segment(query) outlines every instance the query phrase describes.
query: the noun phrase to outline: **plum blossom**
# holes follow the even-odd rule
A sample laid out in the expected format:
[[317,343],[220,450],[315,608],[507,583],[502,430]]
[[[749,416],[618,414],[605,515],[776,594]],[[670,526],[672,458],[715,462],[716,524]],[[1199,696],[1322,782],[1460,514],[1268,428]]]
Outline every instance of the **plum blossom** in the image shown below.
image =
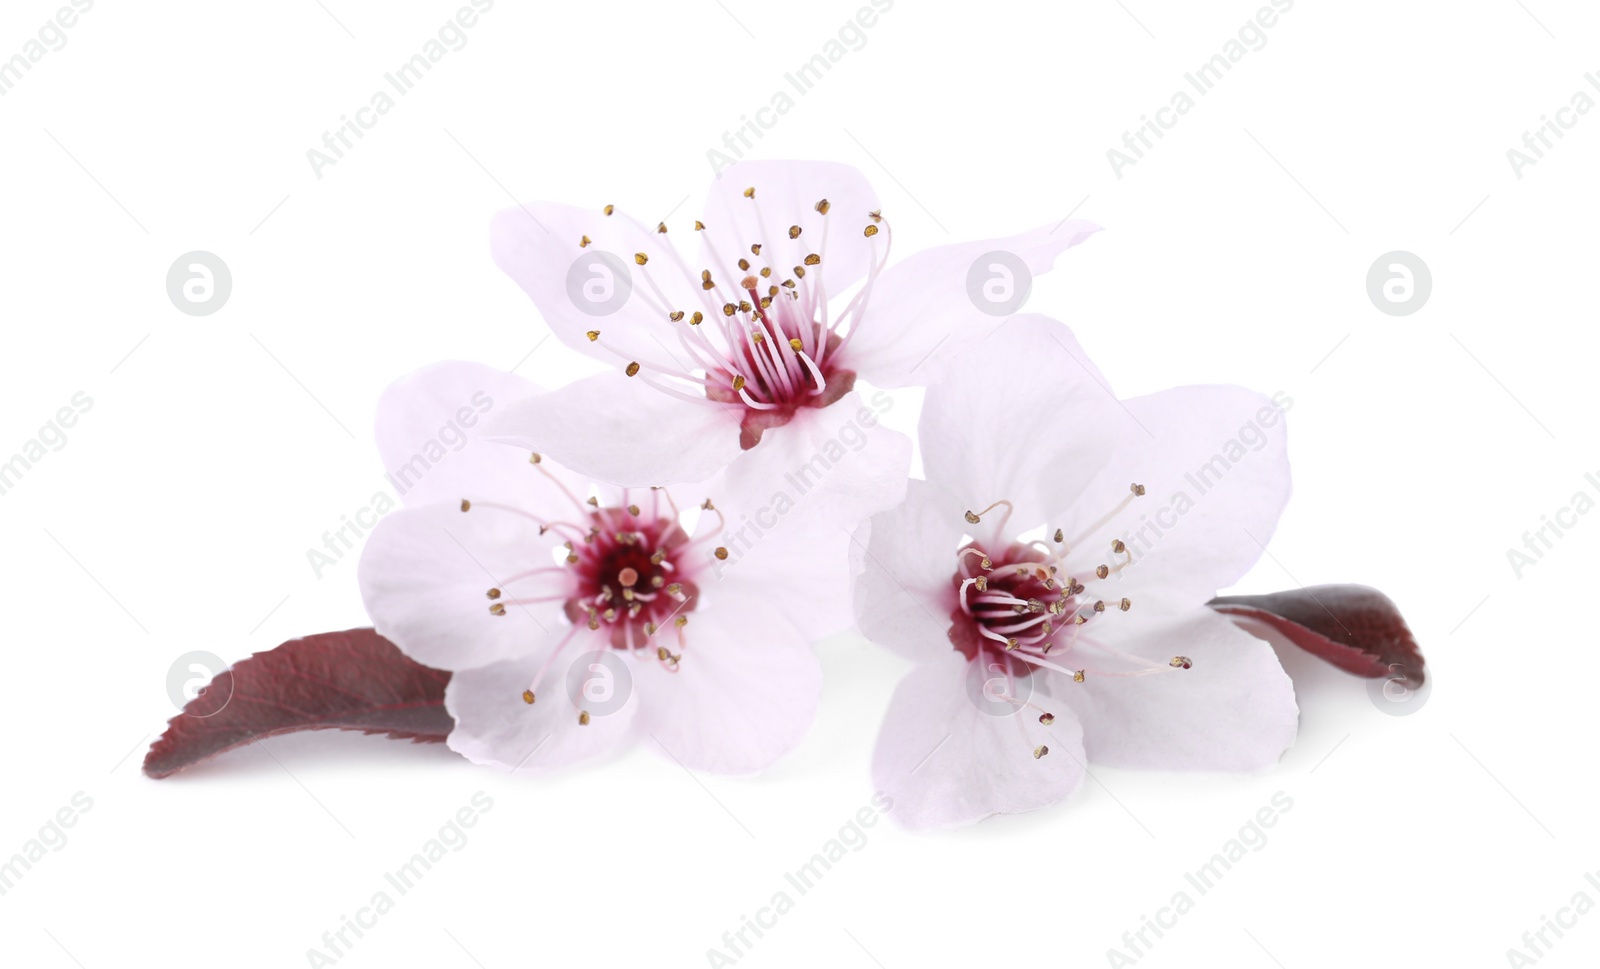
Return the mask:
[[861,529],[854,600],[858,623],[866,636],[917,662],[893,695],[873,756],[874,784],[894,797],[900,822],[914,828],[945,827],[1043,807],[1068,797],[1082,782],[1087,762],[1160,769],[1250,770],[1272,765],[1296,737],[1298,711],[1290,682],[1270,647],[1204,606],[1216,590],[1240,579],[1260,555],[1290,494],[1283,434],[1241,435],[1241,427],[1281,426],[1271,400],[1241,388],[1193,385],[1118,402],[1064,325],[1039,316],[1017,316],[977,346],[928,391],[919,429],[926,481],[913,481],[903,504],[872,517]]
[[[724,519],[745,507],[741,496],[717,479],[695,489],[694,504],[679,504],[679,490],[595,485],[541,455],[482,440],[483,415],[538,399],[540,391],[522,379],[473,363],[441,363],[403,378],[387,390],[378,408],[378,440],[386,468],[407,484],[401,508],[382,518],[368,539],[359,567],[360,590],[377,631],[418,662],[453,672],[444,700],[456,724],[447,744],[474,762],[509,770],[550,768],[600,754],[631,737],[650,738],[686,767],[726,773],[754,773],[794,746],[812,721],[822,684],[810,638],[848,621],[848,581],[841,566],[779,533],[769,536],[741,558],[737,568],[725,568]],[[474,425],[455,450],[423,465],[421,480],[413,480],[419,444],[433,439],[460,414]]]
[[[766,489],[812,458],[863,404],[854,389],[859,376],[880,389],[921,383],[948,357],[998,324],[967,296],[967,275],[977,257],[1000,249],[1017,257],[1033,275],[1047,271],[1058,254],[1097,231],[1091,223],[1066,219],[1015,237],[950,245],[924,251],[890,266],[892,227],[862,173],[846,165],[821,162],[742,162],[729,167],[713,185],[699,217],[673,224],[635,217],[620,207],[536,203],[503,211],[492,226],[496,262],[527,292],[554,333],[568,345],[616,368],[511,408],[493,424],[497,439],[547,453],[582,473],[623,485],[696,483],[725,468],[730,482]],[[871,445],[827,475],[827,506],[838,520],[853,523],[899,500],[909,461],[909,441],[875,426]],[[699,252],[685,255],[672,241],[685,234],[695,237]]]

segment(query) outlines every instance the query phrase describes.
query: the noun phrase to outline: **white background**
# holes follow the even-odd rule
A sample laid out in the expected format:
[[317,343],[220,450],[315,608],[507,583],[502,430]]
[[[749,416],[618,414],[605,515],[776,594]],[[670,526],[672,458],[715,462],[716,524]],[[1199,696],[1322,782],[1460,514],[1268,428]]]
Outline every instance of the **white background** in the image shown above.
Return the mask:
[[[554,199],[692,219],[713,173],[706,154],[854,16],[853,1],[522,4],[504,0],[345,159],[316,178],[305,155],[446,23],[457,4],[443,2],[99,3],[0,102],[0,455],[10,456],[80,390],[94,407],[0,502],[5,672],[0,857],[17,850],[79,790],[94,800],[69,837],[0,899],[1,962],[21,966],[296,966],[480,789],[494,799],[465,848],[447,858],[338,964],[354,966],[699,966],[871,797],[868,757],[901,661],[851,635],[821,645],[827,693],[804,745],[757,779],[694,778],[650,747],[543,780],[508,779],[435,748],[330,732],[280,739],[160,783],[139,775],[142,752],[173,713],[163,682],[175,657],[200,648],[234,660],[297,635],[364,624],[352,555],[315,578],[305,553],[384,486],[370,430],[377,393],[396,376],[441,357],[484,361],[552,384],[595,369],[545,337],[531,304],[488,258],[487,220],[515,200]],[[1519,579],[1506,554],[1600,475],[1594,423],[1597,110],[1518,179],[1505,154],[1600,71],[1600,14],[1579,2],[1299,3],[1141,162],[1116,177],[1105,154],[1254,15],[1255,2],[900,3],[759,141],[751,157],[840,159],[864,170],[897,224],[897,251],[1018,231],[1074,213],[1108,227],[1037,282],[1028,308],[1065,319],[1125,396],[1186,382],[1233,382],[1290,394],[1295,500],[1245,592],[1351,580],[1378,586],[1400,602],[1426,652],[1437,689],[1414,716],[1383,715],[1360,681],[1290,656],[1303,712],[1299,742],[1260,776],[1176,776],[1103,769],[1058,808],[929,837],[879,826],[738,963],[751,966],[1097,965],[1279,790],[1294,800],[1265,847],[1238,864],[1139,964],[1153,966],[1494,966],[1578,892],[1600,860],[1593,820],[1594,570],[1600,515],[1587,515]],[[213,317],[180,315],[163,289],[168,266],[192,249],[216,252],[233,270],[232,299]],[[1364,289],[1374,259],[1398,248],[1432,267],[1433,296],[1414,316],[1380,314]],[[0,59],[19,52],[57,8],[45,0],[9,0],[0,12]],[[1539,965],[1589,966],[1600,952],[1600,914],[1587,914]],[[905,394],[889,419],[913,428],[916,394]]]

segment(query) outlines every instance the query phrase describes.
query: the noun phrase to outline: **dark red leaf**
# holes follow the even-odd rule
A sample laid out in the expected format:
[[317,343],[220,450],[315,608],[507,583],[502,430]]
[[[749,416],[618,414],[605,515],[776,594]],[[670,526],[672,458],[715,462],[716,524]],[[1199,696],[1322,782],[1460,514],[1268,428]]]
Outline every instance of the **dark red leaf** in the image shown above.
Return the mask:
[[295,639],[236,663],[190,701],[146,754],[143,770],[148,776],[158,779],[259,738],[303,730],[346,729],[422,742],[443,742],[454,724],[444,707],[444,693],[451,674],[415,663],[372,629],[355,629]]
[[1395,603],[1376,589],[1355,585],[1323,585],[1265,595],[1217,597],[1208,605],[1228,615],[1264,623],[1305,650],[1355,675],[1371,678],[1403,678],[1413,690],[1425,682],[1425,660]]

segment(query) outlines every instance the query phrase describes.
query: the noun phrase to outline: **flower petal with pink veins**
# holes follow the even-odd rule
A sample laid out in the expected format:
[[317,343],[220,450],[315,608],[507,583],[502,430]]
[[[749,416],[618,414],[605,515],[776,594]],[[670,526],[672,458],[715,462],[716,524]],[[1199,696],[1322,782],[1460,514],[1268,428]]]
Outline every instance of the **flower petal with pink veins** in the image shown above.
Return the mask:
[[784,517],[808,519],[836,528],[852,527],[863,518],[898,503],[903,496],[911,459],[911,440],[877,421],[889,398],[877,407],[867,405],[860,395],[851,392],[826,409],[802,408],[784,425],[765,430],[760,444],[740,454],[727,470],[726,481],[733,492],[774,505],[782,503],[781,494],[792,508]]
[[475,763],[507,770],[537,771],[565,766],[606,752],[627,737],[639,706],[636,695],[622,699],[618,708],[604,714],[591,713],[587,724],[579,724],[579,710],[568,693],[570,664],[583,661],[590,647],[578,640],[567,643],[540,682],[534,704],[527,703],[523,695],[542,664],[570,630],[564,628],[525,644],[524,655],[481,668],[455,673],[445,691],[446,708],[457,722],[447,741],[449,747]]
[[[1134,559],[1117,580],[1134,603],[1153,598],[1171,607],[1199,606],[1238,580],[1256,563],[1272,536],[1291,491],[1284,411],[1265,395],[1232,386],[1188,386],[1128,400],[1123,411],[1106,422],[1121,443],[1111,463],[1077,498],[1059,523],[1066,535],[1082,537],[1063,562],[1067,572],[1082,573],[1100,562],[1117,563],[1109,547],[1113,539],[1124,542]],[[1129,500],[1132,483],[1143,484],[1146,495]],[[1090,526],[1121,505],[1121,510],[1092,532]]]
[[1069,220],[1040,227],[1016,236],[955,244],[919,251],[883,271],[874,284],[857,334],[849,337],[840,365],[851,369],[876,386],[891,388],[928,383],[939,375],[947,362],[965,362],[962,352],[1001,325],[1005,320],[980,309],[968,291],[969,273],[980,257],[992,252],[1010,253],[1024,264],[1033,277],[1051,270],[1058,255],[1099,231],[1099,226],[1080,220]]
[[[510,606],[514,599],[568,594],[571,582],[564,573],[537,577],[544,581],[512,579],[516,574],[554,565],[551,550],[561,538],[555,531],[540,537],[538,524],[522,516],[479,505],[466,514],[456,504],[438,504],[395,511],[380,520],[367,540],[357,572],[364,604],[378,633],[395,643],[406,655],[427,666],[456,672],[527,654],[528,644],[549,630],[567,627],[558,602]],[[488,598],[488,589],[505,587],[499,600]],[[504,615],[491,614],[490,606],[504,603]]]
[[[845,164],[815,161],[747,161],[734,164],[719,175],[705,201],[702,264],[695,269],[710,269],[717,284],[737,284],[741,272],[732,262],[744,257],[756,269],[772,266],[774,283],[793,276],[793,266],[803,266],[806,255],[817,254],[823,258],[819,266],[807,269],[808,278],[820,274],[825,281],[827,298],[840,294],[865,276],[871,261],[871,244],[862,232],[879,206],[873,189],[859,170]],[[829,202],[827,215],[817,211],[817,203],[825,199]],[[800,227],[799,237],[791,238],[791,226]],[[752,243],[762,246],[760,255],[751,252]],[[753,187],[753,197],[743,194]]]
[[[1122,767],[1195,770],[1254,770],[1274,765],[1297,736],[1298,710],[1291,682],[1268,644],[1239,629],[1231,620],[1203,607],[1177,615],[1125,614],[1106,618],[1095,636],[1118,650],[1159,664],[1161,672],[1140,676],[1097,676],[1090,672],[1083,683],[1066,682],[1060,693],[1083,725],[1084,744],[1091,761]],[[1057,660],[1067,666],[1090,666],[1101,657],[1094,648],[1076,647]],[[1176,669],[1167,664],[1176,655],[1193,661],[1190,669]]]
[[704,309],[697,271],[693,276],[667,234],[658,232],[618,209],[606,216],[601,207],[583,208],[542,201],[498,212],[491,226],[491,250],[496,263],[531,297],[545,323],[566,345],[619,368],[635,360],[647,369],[681,369],[672,357],[682,355],[675,332],[681,324],[671,322],[669,314]]
[[1015,506],[1007,525],[1010,534],[1043,525],[1077,502],[1083,490],[1107,464],[1124,439],[1121,409],[1068,328],[1043,316],[1017,315],[963,355],[961,367],[928,387],[918,428],[926,475],[983,516],[984,524],[970,526],[972,534],[989,539],[1006,515],[1003,506],[983,515],[981,511],[995,501],[1008,500]]
[[642,383],[613,373],[604,373],[580,380],[563,388],[497,408],[484,431],[485,439],[544,454],[579,474],[628,488],[704,481],[740,455],[739,436],[740,407],[709,402],[692,403],[663,394]]
[[[554,483],[531,471],[526,452],[480,440],[491,417],[515,403],[541,394],[530,381],[482,364],[450,361],[430,365],[403,377],[384,390],[377,405],[376,436],[387,479],[409,508],[437,501],[458,502],[465,496],[546,506],[564,501]],[[581,487],[567,475],[568,483]]]
[[927,481],[910,481],[905,502],[873,517],[866,536],[859,563],[861,570],[854,580],[854,607],[858,625],[865,636],[911,659],[933,659],[953,649],[947,634],[951,615],[958,602],[952,579],[964,526],[959,502]]
[[[996,814],[1024,813],[1059,802],[1076,790],[1084,776],[1083,732],[1066,707],[1054,711],[1055,721],[1047,728],[1026,711],[1019,715],[996,717],[982,711],[969,695],[967,660],[953,649],[943,657],[918,664],[896,688],[878,739],[871,770],[875,787],[893,798],[892,818],[910,829],[944,828],[970,824]],[[1043,745],[1049,752],[1035,758],[1034,750]]]
[[679,647],[674,626],[663,627],[646,647],[651,651],[662,645],[682,658],[677,672],[670,672],[653,660],[634,665],[636,689],[642,694],[638,725],[640,732],[653,738],[672,758],[687,768],[729,774],[749,774],[763,769],[795,746],[814,720],[822,686],[821,667],[807,642],[794,628],[751,603],[724,597],[714,602],[709,595],[704,609],[691,613],[683,631],[687,645]]

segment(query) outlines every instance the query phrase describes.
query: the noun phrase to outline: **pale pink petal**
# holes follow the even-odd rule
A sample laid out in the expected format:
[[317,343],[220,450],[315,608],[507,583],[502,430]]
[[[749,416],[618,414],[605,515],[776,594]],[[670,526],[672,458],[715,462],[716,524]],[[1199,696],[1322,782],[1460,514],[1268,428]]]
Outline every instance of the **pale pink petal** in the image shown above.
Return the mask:
[[729,553],[725,560],[707,553],[707,568],[698,580],[706,591],[721,589],[728,595],[761,604],[792,624],[809,643],[846,629],[854,622],[850,596],[851,533],[847,530],[811,521],[785,519],[769,506],[748,514],[731,514],[729,527],[719,540]]
[[880,424],[879,417],[887,407],[888,398],[870,405],[858,394],[852,392],[826,408],[803,408],[786,424],[766,430],[759,444],[741,454],[726,471],[727,486],[733,491],[774,507],[787,506],[786,517],[812,519],[833,528],[853,527],[859,520],[900,501],[909,470],[912,443],[903,435]]
[[[1107,419],[1120,444],[1114,459],[1059,520],[1066,535],[1080,538],[1064,565],[1076,575],[1103,561],[1115,564],[1126,556],[1111,557],[1110,542],[1121,539],[1135,560],[1116,579],[1120,595],[1157,599],[1172,607],[1199,605],[1243,576],[1258,561],[1291,494],[1284,413],[1270,398],[1245,389],[1226,386],[1190,386],[1125,401],[1126,410]],[[1145,496],[1129,500],[1132,483],[1143,484]],[[1090,527],[1113,511],[1118,512],[1096,528]]]
[[618,374],[598,374],[549,393],[515,402],[495,412],[484,433],[489,440],[544,454],[577,473],[620,486],[635,487],[703,481],[739,456],[739,422],[743,408],[710,402],[692,403],[663,394],[635,379]]
[[953,577],[957,571],[956,551],[960,547],[964,524],[959,503],[927,481],[910,481],[905,502],[873,517],[864,537],[857,538],[864,545],[854,586],[854,608],[860,630],[870,639],[913,659],[931,659],[953,649],[947,635],[951,614],[958,606]]
[[503,588],[502,605],[517,599],[570,596],[570,577],[560,572],[519,580],[513,577],[535,568],[554,567],[552,548],[561,537],[554,532],[541,537],[536,523],[518,515],[479,505],[465,514],[454,504],[437,504],[395,511],[380,520],[363,548],[358,574],[363,600],[376,630],[416,661],[440,669],[463,670],[522,655],[549,630],[566,625],[557,602],[505,606],[505,615],[492,615],[488,589]]
[[[542,392],[528,380],[475,362],[442,362],[425,367],[393,382],[380,396],[377,408],[376,437],[387,480],[408,508],[438,501],[458,502],[464,497],[549,505],[560,501],[552,481],[540,478],[528,465],[527,452],[481,441],[490,419],[517,403],[537,396]],[[558,468],[552,472],[571,484],[575,483]]]
[[654,223],[647,226],[619,208],[607,217],[599,204],[589,209],[542,201],[504,210],[496,216],[491,227],[492,253],[498,265],[531,297],[544,322],[568,346],[620,368],[634,360],[651,369],[679,367],[673,358],[682,356],[669,313],[711,309],[710,305],[670,239],[693,233],[685,225],[671,235],[657,232]]
[[[918,429],[927,479],[937,482],[984,519],[970,531],[983,539],[1005,538],[1052,520],[1075,502],[1125,438],[1120,409],[1066,326],[1042,316],[1029,314],[1014,317],[962,356],[962,365],[928,387]],[[1003,530],[1004,507],[985,514],[981,510],[1000,500],[1010,501],[1014,509]]]
[[988,260],[978,271],[987,279],[1009,271],[1013,290],[1020,296],[1022,286],[1053,267],[1057,255],[1098,231],[1100,227],[1077,219],[1045,225],[1017,236],[956,244],[920,251],[889,267],[874,283],[858,333],[850,338],[840,365],[856,371],[876,386],[889,388],[928,383],[939,375],[945,361],[963,362],[962,352],[1026,306],[1027,302],[997,317],[994,304],[971,296],[968,277],[982,256],[998,252],[1014,257],[1027,271],[991,269],[999,260]]
[[[750,774],[766,767],[796,745],[814,720],[822,684],[821,668],[806,641],[785,622],[759,608],[760,604],[707,594],[703,606],[689,613],[682,647],[677,641],[677,627],[664,627],[646,647],[652,658],[640,664],[634,678],[642,699],[638,728],[685,768],[730,774]],[[681,657],[677,673],[669,672],[653,659],[656,646],[663,646]]]
[[565,765],[601,754],[627,737],[638,707],[637,697],[631,694],[602,709],[581,698],[583,707],[594,706],[587,724],[581,724],[574,695],[583,698],[583,671],[573,675],[572,664],[588,665],[595,656],[591,644],[575,641],[566,644],[539,683],[534,704],[528,704],[522,696],[552,651],[571,631],[565,627],[524,644],[524,655],[485,667],[454,673],[446,690],[446,708],[457,723],[448,740],[449,747],[475,763],[505,770],[537,771]]
[[[1254,770],[1272,765],[1297,737],[1298,711],[1292,685],[1269,645],[1239,629],[1231,620],[1203,607],[1177,615],[1111,614],[1086,626],[1110,647],[1156,663],[1162,672],[1141,676],[1097,676],[1091,671],[1083,683],[1065,682],[1059,692],[1083,724],[1084,744],[1090,759],[1111,765],[1155,769]],[[1075,646],[1058,660],[1069,667],[1090,667],[1118,662],[1091,647]],[[1179,670],[1168,664],[1173,656],[1189,657],[1193,667]]]
[[[1077,722],[1066,708],[1055,710],[1055,722],[1046,728],[1027,707],[1018,715],[992,716],[972,700],[967,660],[953,649],[945,656],[920,664],[897,686],[878,739],[872,766],[873,784],[892,799],[891,817],[910,829],[944,828],[973,823],[989,816],[1033,811],[1063,800],[1079,786],[1084,774],[1083,736]],[[1040,746],[1049,747],[1048,753],[1036,758],[1033,751]]]
[[[832,162],[795,161],[741,161],[721,172],[707,197],[703,220],[706,226],[702,263],[719,285],[736,284],[744,273],[732,261],[746,258],[757,272],[764,266],[772,268],[775,282],[793,277],[795,266],[803,266],[806,255],[821,255],[820,265],[806,269],[805,286],[808,290],[821,278],[828,298],[842,293],[865,275],[871,260],[871,243],[862,233],[878,203],[871,186],[855,167]],[[825,199],[829,202],[827,215],[817,212],[817,203]],[[802,230],[797,238],[789,237],[792,225]],[[762,246],[759,255],[750,252],[753,244]],[[754,197],[743,194],[753,187]]]

